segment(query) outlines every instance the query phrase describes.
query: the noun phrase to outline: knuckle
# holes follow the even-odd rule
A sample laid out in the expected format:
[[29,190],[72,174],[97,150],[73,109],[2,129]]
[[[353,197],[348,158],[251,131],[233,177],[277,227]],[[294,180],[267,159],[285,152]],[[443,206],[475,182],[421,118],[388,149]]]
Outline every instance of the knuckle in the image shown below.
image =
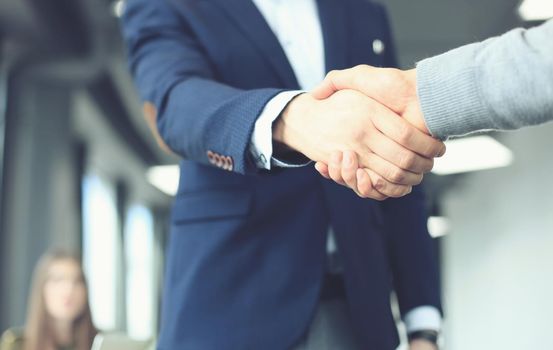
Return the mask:
[[428,159],[428,161],[425,167],[426,171],[429,172],[433,169],[434,165],[434,159],[432,158],[430,159]]
[[432,158],[438,155],[438,153],[440,153],[441,148],[440,144],[433,141],[432,143],[428,144],[428,145],[424,151],[426,156],[428,157],[432,157]]
[[391,197],[397,198],[402,197],[408,194],[412,191],[412,187],[410,186],[401,186],[400,188],[399,186]]
[[390,69],[389,69],[388,73],[391,78],[396,86],[397,86],[397,82],[401,82],[402,84],[400,85],[405,86],[406,81],[406,77],[403,70],[392,68]]
[[361,64],[354,66],[352,69],[353,72],[357,73],[361,73],[367,70],[368,66],[364,64]]
[[329,80],[333,80],[336,76],[338,74],[338,70],[333,70],[329,71],[326,75],[325,80],[327,79]]
[[361,149],[363,149],[363,145],[366,143],[366,139],[369,138],[370,134],[365,128],[354,128],[351,132],[351,140],[356,143],[356,148]]
[[411,169],[413,168],[417,165],[417,161],[416,157],[413,153],[409,152],[402,152],[400,155],[400,162],[399,166],[403,169]]
[[353,183],[355,180],[355,173],[347,172],[344,175],[343,173],[343,178],[346,183]]
[[392,168],[390,171],[389,176],[389,180],[395,183],[402,183],[406,181],[407,176],[406,172],[398,168]]
[[413,136],[414,132],[413,127],[410,126],[406,123],[402,123],[400,124],[402,125],[397,128],[397,133],[398,140],[401,144],[405,144],[408,143]]
[[382,191],[386,189],[386,182],[382,177],[378,176],[373,180],[373,187],[378,191]]

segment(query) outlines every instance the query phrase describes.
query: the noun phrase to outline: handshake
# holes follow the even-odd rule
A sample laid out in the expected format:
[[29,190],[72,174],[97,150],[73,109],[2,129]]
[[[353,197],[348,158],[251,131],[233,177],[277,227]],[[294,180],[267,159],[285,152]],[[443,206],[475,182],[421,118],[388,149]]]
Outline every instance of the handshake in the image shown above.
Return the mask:
[[290,102],[273,126],[273,137],[275,141],[283,144],[315,161],[316,170],[323,176],[352,189],[361,197],[382,200],[392,197],[401,197],[411,192],[413,186],[420,184],[424,174],[432,169],[435,157],[441,157],[445,152],[445,145],[430,135],[425,123],[416,93],[416,70],[405,71],[361,65],[350,69],[330,72],[322,83],[311,92],[299,95]]

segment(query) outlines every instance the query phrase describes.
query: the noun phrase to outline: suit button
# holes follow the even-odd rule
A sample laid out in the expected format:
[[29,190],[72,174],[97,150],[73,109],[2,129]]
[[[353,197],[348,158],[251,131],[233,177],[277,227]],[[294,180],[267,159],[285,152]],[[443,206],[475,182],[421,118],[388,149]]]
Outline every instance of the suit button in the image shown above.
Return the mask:
[[372,44],[372,48],[374,53],[378,55],[381,55],[385,50],[385,46],[383,42],[379,39],[375,39]]
[[223,157],[221,155],[217,154],[215,154],[214,159],[214,163],[217,167],[221,168],[223,165]]
[[214,164],[215,164],[216,160],[215,162],[215,153],[209,150],[208,152],[207,150],[207,157],[209,161],[209,163]]
[[228,160],[226,156],[224,156],[221,158],[222,164],[222,168],[225,170],[227,170],[228,166]]
[[225,162],[224,167],[225,170],[232,171],[233,166],[232,163],[232,158],[228,156],[224,157],[224,164]]
[[228,157],[229,159],[229,166],[227,170],[229,171],[233,171],[234,166],[232,157]]

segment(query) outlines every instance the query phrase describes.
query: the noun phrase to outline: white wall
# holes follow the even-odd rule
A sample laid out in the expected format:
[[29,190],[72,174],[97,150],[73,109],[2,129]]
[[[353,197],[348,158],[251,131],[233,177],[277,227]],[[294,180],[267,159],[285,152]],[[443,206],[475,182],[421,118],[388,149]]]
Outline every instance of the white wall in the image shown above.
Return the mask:
[[447,314],[446,333],[446,350],[490,350],[553,349],[553,277],[553,124],[500,135],[500,140],[515,153],[515,164],[503,169],[484,171],[465,176],[459,185],[448,192],[444,198],[442,210],[452,221],[452,233],[444,239],[443,266],[445,305]]

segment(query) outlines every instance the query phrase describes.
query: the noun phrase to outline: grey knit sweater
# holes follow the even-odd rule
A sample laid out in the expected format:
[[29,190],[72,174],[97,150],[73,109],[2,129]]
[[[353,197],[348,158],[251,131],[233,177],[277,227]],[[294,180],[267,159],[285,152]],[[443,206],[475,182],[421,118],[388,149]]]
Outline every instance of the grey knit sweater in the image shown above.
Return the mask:
[[553,19],[540,26],[528,30],[516,29],[496,38],[458,48],[441,55],[420,61],[417,67],[418,92],[423,112],[429,129],[433,135],[443,139],[449,136],[466,134],[475,131],[490,129],[502,130],[515,129],[525,126],[539,124],[553,119]]

